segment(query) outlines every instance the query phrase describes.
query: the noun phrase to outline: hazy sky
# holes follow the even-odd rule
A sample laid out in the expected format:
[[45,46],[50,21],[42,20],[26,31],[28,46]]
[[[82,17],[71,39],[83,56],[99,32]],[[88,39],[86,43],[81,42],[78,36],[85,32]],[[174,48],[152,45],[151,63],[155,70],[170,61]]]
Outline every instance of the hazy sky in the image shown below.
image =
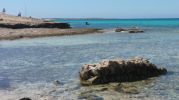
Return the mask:
[[172,17],[179,18],[179,0],[0,0],[0,9],[6,8],[7,12],[11,14],[17,14],[20,10],[22,13],[22,15],[33,16],[33,17],[54,18],[167,18]]

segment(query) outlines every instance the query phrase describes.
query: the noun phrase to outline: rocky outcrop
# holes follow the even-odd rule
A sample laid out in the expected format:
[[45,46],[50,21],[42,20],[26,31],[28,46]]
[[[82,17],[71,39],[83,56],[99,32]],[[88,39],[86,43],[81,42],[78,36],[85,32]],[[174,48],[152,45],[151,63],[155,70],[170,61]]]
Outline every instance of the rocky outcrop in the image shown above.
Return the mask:
[[59,23],[49,22],[45,22],[43,23],[0,23],[0,27],[3,28],[19,29],[28,28],[56,28],[65,29],[70,28],[70,25],[67,23]]
[[80,77],[82,86],[83,85],[87,85],[100,84],[104,84],[112,82],[127,82],[143,80],[151,77],[155,77],[167,73],[167,70],[164,68],[157,68],[156,65],[155,65],[151,63],[146,59],[142,58],[133,58],[135,59],[127,60],[128,61],[122,60],[105,60],[99,63],[95,64],[87,64],[83,66],[80,72]]
[[20,17],[7,14],[3,13],[0,13],[0,28],[7,28],[16,29],[31,28],[58,28],[63,29],[70,28],[70,25],[67,23],[59,23],[53,22],[49,20],[48,21],[43,19],[39,19],[30,17]]
[[118,28],[114,31],[119,32],[123,32],[136,33],[143,33],[144,31],[138,28],[124,29],[126,28]]
[[120,28],[118,28],[114,31],[119,32],[123,32],[128,31],[128,29]]
[[129,30],[129,33],[143,33],[145,31],[138,29],[133,29]]

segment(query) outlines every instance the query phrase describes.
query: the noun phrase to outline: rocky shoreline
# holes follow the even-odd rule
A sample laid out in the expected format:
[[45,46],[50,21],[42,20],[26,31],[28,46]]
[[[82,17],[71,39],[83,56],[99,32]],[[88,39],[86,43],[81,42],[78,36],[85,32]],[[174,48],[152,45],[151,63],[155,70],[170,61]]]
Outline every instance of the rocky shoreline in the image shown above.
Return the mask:
[[68,23],[60,23],[52,22],[48,20],[38,19],[34,18],[22,17],[15,16],[2,13],[0,13],[0,40],[11,40],[25,38],[46,37],[44,36],[54,36],[71,35],[81,34],[94,33],[101,33],[100,30],[100,29],[90,28],[76,29],[72,29]]
[[101,29],[93,29],[87,28],[89,29],[85,28],[87,29],[67,29],[51,28],[33,28],[17,29],[12,29],[4,28],[0,28],[0,40],[11,40],[25,38],[33,38],[40,37],[55,36],[73,35],[82,34],[97,33],[101,33]]
[[71,24],[65,23],[60,23],[54,22],[47,20],[40,19],[29,17],[21,17],[10,15],[4,13],[0,13],[0,28],[6,28],[17,29],[32,28],[53,28],[66,29],[71,28],[70,25]]
[[67,23],[61,23],[49,22],[45,22],[43,23],[0,23],[0,27],[3,28],[19,29],[30,28],[53,28],[66,29],[71,28],[69,24]]

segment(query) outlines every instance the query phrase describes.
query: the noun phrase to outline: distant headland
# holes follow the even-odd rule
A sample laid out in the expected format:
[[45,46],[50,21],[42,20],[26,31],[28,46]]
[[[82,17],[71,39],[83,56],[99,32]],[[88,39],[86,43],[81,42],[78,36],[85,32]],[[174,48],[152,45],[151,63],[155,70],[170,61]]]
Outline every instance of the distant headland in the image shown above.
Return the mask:
[[6,14],[4,10],[0,14],[0,40],[5,39],[17,39],[27,37],[35,37],[50,36],[69,35],[82,34],[98,32],[100,30],[98,29],[72,29],[68,23],[61,23],[53,22],[49,20],[43,19],[34,18],[30,17],[22,17],[20,13],[19,12],[18,16],[17,16]]

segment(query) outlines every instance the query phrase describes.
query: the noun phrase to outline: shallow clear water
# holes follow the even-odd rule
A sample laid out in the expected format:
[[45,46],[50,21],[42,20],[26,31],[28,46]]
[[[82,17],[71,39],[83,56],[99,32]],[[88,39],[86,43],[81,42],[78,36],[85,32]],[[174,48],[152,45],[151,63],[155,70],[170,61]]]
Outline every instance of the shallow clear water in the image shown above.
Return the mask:
[[[85,93],[89,94],[89,92],[97,95],[107,100],[113,99],[116,100],[123,97],[133,99],[153,99],[178,100],[179,98],[179,56],[179,30],[175,27],[157,27],[145,27],[145,33],[134,34],[124,33],[116,33],[112,30],[109,30],[104,33],[94,34],[80,35],[70,36],[54,37],[50,37],[30,39],[25,39],[10,41],[0,41],[0,95],[3,100],[15,100],[11,98],[31,97],[38,100],[40,98],[43,100],[46,98],[48,100],[59,100],[63,99],[67,100],[76,99],[82,94]],[[168,70],[168,74],[160,77],[150,79],[146,81],[133,83],[132,84],[138,88],[139,94],[125,94],[115,91],[110,90],[106,91],[97,91],[97,89],[101,87],[84,87],[80,86],[79,78],[78,73],[82,65],[88,63],[93,63],[101,61],[103,59],[108,59],[123,58],[125,59],[134,57],[139,56],[147,58],[153,63],[159,66],[165,66]],[[58,80],[64,84],[58,86],[54,86],[53,83],[54,80]],[[106,85],[102,88],[110,86]]]

